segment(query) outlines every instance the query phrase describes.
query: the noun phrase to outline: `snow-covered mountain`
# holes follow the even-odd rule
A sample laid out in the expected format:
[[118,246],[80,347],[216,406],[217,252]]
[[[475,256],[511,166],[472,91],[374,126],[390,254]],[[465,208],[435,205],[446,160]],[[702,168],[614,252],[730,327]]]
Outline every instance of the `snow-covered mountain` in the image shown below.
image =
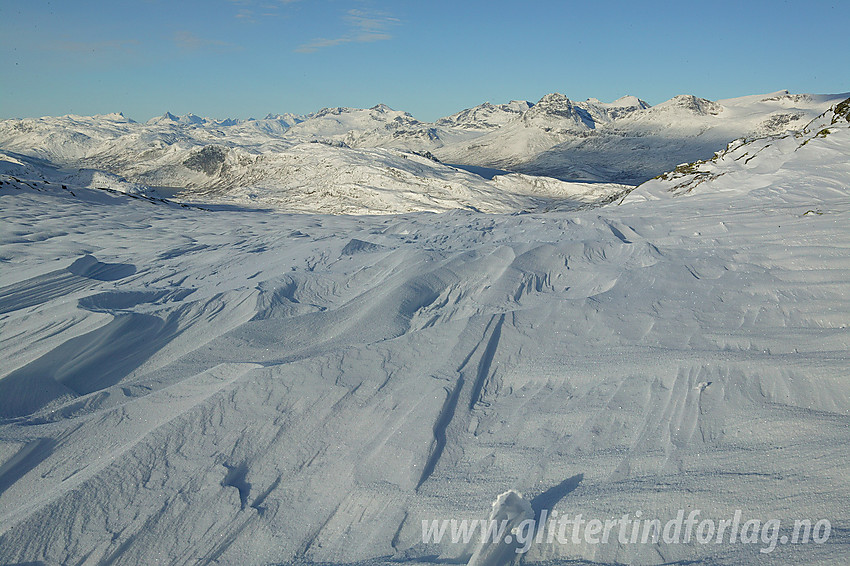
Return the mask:
[[[625,516],[667,525],[695,516],[697,536],[640,540],[616,527],[609,538],[561,538],[554,523],[543,524],[521,559],[525,564],[784,564],[847,564],[848,549],[850,374],[850,127],[850,100],[816,118],[803,133],[735,142],[713,160],[697,163],[637,188],[619,205],[542,214],[485,215],[471,210],[386,216],[290,214],[232,206],[199,208],[39,179],[49,164],[9,152],[0,164],[0,564],[271,564],[384,565],[507,564],[499,549],[462,541],[425,539],[422,523],[493,517],[565,516],[600,523]],[[223,145],[188,144],[198,176],[237,166],[240,159],[303,159],[311,168],[327,157],[324,144],[295,144],[283,158]],[[398,175],[443,172],[433,161],[387,149],[357,149],[327,169],[409,163]],[[796,521],[808,521],[818,540],[792,542]],[[705,539],[704,520],[727,533]],[[686,99],[711,116],[712,105]],[[134,127],[115,117],[111,130]]]
[[555,179],[510,173],[492,181],[405,150],[348,146],[373,134],[383,140],[403,131],[408,146],[412,129],[428,130],[407,114],[380,105],[368,110],[329,108],[307,117],[274,116],[228,124],[191,115],[178,117],[168,114],[139,125],[120,114],[88,117],[72,116],[0,122],[0,145],[12,161],[28,163],[34,178],[86,187],[138,192],[178,197],[182,199],[265,207],[304,212],[347,213],[395,213],[417,211],[441,211],[457,208],[494,212],[579,207],[606,202],[629,189],[619,184],[566,183]]
[[524,112],[531,108],[532,104],[526,101],[511,101],[510,103],[495,105],[487,102],[472,108],[463,110],[450,116],[439,119],[436,123],[439,126],[457,127],[474,130],[494,130],[517,118]]
[[674,167],[679,163],[708,158],[735,138],[784,133],[788,130],[799,129],[830,106],[844,99],[848,95],[794,95],[783,92],[713,102],[692,96],[679,96],[653,107],[634,97],[625,97],[607,105],[594,99],[583,102],[575,102],[556,94],[546,96],[515,120],[472,141],[450,144],[433,151],[444,162],[484,166],[566,179],[599,180],[637,184]]

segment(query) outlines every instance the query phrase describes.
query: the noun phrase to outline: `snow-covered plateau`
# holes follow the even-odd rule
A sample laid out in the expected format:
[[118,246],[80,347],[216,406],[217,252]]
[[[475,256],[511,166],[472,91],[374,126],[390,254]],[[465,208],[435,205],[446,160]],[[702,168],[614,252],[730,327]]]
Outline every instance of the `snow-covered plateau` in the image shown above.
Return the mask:
[[[167,116],[140,125],[119,115],[0,121],[0,563],[61,565],[210,564],[379,564],[504,566],[514,564],[846,565],[850,561],[850,102],[834,97],[780,94],[716,102],[684,97],[651,108],[637,98],[575,104],[553,94],[537,104],[486,105],[427,125],[382,106],[369,110],[327,109],[311,117],[275,116],[251,122]],[[690,536],[642,541],[590,533],[562,539],[541,513],[593,520],[696,518]],[[488,518],[541,521],[533,544],[519,554],[506,542],[424,540],[423,522]],[[483,177],[434,161],[426,151],[445,162],[541,173],[556,161],[591,173],[583,184],[516,173]],[[640,167],[616,157],[632,152],[639,138],[655,161]],[[737,538],[702,534],[738,516]],[[805,542],[793,538],[795,521],[818,526]]]

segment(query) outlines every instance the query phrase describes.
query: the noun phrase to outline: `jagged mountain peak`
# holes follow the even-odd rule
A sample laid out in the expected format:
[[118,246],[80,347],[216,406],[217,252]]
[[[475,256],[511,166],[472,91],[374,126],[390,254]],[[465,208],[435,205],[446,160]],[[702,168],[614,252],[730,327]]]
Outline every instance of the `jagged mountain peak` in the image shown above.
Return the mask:
[[540,99],[536,105],[558,105],[572,102],[567,96],[557,92],[553,92],[545,95]]
[[442,118],[437,121],[437,125],[459,127],[467,129],[489,130],[497,128],[516,118],[531,107],[530,103],[523,101],[511,101],[510,103],[497,105],[488,101],[474,107],[463,110],[453,115]]
[[522,120],[528,126],[540,127],[546,131],[555,130],[587,130],[596,128],[596,122],[587,110],[577,105],[562,93],[550,93],[541,98],[538,102],[522,114]]
[[580,106],[563,94],[555,92],[545,95],[535,104],[528,109],[524,114],[529,116],[544,115],[567,117],[572,117]]
[[509,109],[522,112],[531,108],[534,104],[528,101],[524,100],[512,100],[507,104],[502,106]]
[[623,108],[624,107],[638,107],[643,109],[651,107],[651,105],[645,101],[633,95],[625,95],[608,104],[609,107]]
[[207,120],[203,118],[192,113],[189,113],[184,116],[180,117],[181,121],[185,120],[187,122],[191,124],[203,124],[207,122]]
[[574,107],[573,101],[564,95],[559,93],[551,93],[544,96],[528,110],[525,114],[530,116],[547,114],[562,115],[571,115]]
[[110,120],[118,122],[134,122],[133,120],[126,117],[123,112],[115,112],[102,115],[104,119]]
[[365,115],[374,117],[379,116],[391,119],[397,115],[413,118],[408,112],[400,111],[395,110],[383,103],[380,103],[368,109],[345,107],[327,107],[305,117],[306,120],[331,116],[332,117],[336,116],[349,115],[355,116],[360,115]]
[[383,103],[378,103],[368,110],[375,111],[382,113],[391,112],[395,112],[392,108],[387,105]]
[[176,124],[201,125],[208,121],[192,113],[189,113],[183,116],[178,116],[167,110],[162,116],[155,117],[148,121],[148,124],[167,124],[171,123]]
[[[262,119],[267,121],[270,120],[276,121],[283,122],[287,124],[292,125],[296,124],[305,120],[304,116],[291,113],[269,113]],[[248,121],[257,121],[253,117]]]
[[[239,119],[233,118],[215,119],[202,117],[190,112],[184,115],[179,116],[167,111],[162,116],[154,117],[146,123],[153,125],[157,124],[168,125],[206,126],[221,127],[229,127],[241,124],[243,121]],[[250,117],[247,121],[254,120]]]
[[716,102],[688,94],[684,94],[675,96],[669,100],[655,106],[652,108],[661,110],[674,109],[683,109],[698,115],[716,115],[723,111],[723,106]]
[[309,115],[308,118],[318,118],[326,116],[340,115],[344,113],[350,113],[353,109],[345,107],[325,107]]
[[645,101],[633,95],[625,95],[611,102],[603,102],[596,98],[589,98],[586,102],[577,104],[588,111],[593,117],[596,122],[609,122],[630,116],[639,111],[651,108],[651,105]]

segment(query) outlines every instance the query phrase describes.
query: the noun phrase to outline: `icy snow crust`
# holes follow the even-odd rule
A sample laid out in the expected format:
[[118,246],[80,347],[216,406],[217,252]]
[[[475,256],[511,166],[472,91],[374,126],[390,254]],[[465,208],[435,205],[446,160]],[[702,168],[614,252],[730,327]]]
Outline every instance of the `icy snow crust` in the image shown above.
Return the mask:
[[204,210],[132,195],[45,182],[25,161],[4,161],[17,175],[1,174],[0,318],[0,563],[64,564],[466,563],[479,544],[422,544],[421,520],[485,518],[494,495],[516,488],[538,506],[602,520],[641,510],[644,516],[670,520],[678,509],[701,509],[703,518],[729,519],[737,508],[753,519],[829,519],[833,527],[828,543],[778,547],[767,556],[761,544],[599,544],[535,544],[522,559],[525,563],[614,564],[846,564],[850,556],[847,455],[850,451],[850,198],[850,122],[830,114],[801,136],[736,143],[706,169],[712,176],[690,190],[690,173],[638,187],[621,206],[544,214],[486,215],[470,211],[389,216],[283,214],[235,208]]

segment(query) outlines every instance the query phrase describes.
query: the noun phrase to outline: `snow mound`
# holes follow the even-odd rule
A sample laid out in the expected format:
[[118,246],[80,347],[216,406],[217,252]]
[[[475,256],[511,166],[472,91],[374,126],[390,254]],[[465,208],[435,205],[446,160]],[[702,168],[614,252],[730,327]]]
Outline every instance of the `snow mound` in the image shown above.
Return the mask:
[[488,521],[505,526],[505,532],[514,534],[496,541],[485,541],[480,544],[468,562],[468,566],[504,566],[517,560],[517,550],[520,546],[515,537],[516,529],[521,528],[523,522],[534,518],[534,513],[530,503],[524,499],[520,493],[514,490],[510,490],[499,495],[492,505]]

